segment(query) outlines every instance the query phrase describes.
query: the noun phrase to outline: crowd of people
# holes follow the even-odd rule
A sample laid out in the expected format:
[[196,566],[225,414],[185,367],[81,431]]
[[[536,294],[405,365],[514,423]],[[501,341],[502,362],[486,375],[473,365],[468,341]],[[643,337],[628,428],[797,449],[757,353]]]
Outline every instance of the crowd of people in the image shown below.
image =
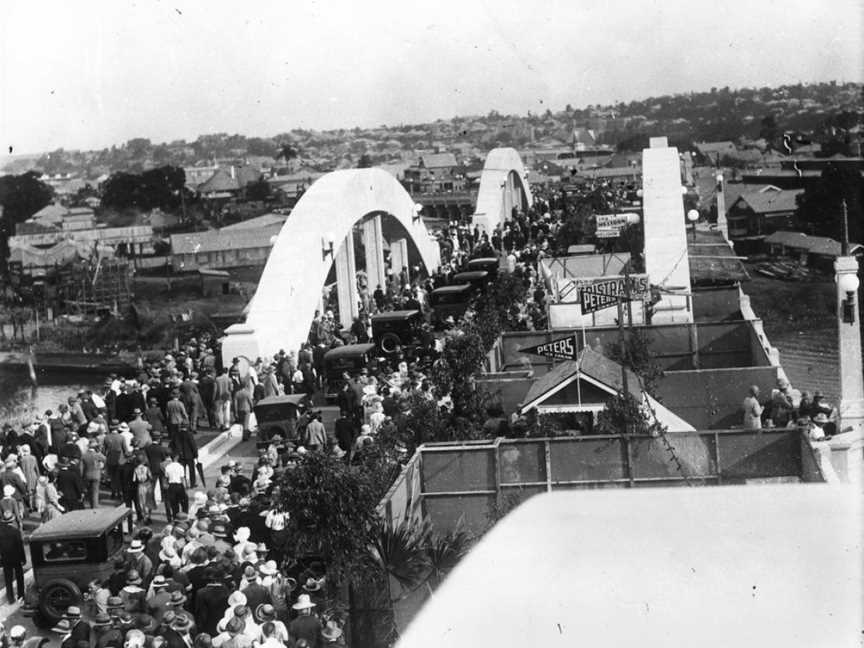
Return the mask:
[[822,441],[830,438],[837,433],[837,423],[838,413],[836,408],[826,401],[821,391],[801,391],[793,387],[785,377],[781,377],[767,399],[762,399],[759,387],[755,385],[750,387],[742,405],[743,413],[743,428],[748,429],[777,428],[799,428],[805,430],[811,441]]
[[[157,533],[148,526],[139,527],[123,553],[115,558],[112,574],[105,579],[94,578],[88,585],[83,604],[70,606],[53,631],[61,635],[62,648],[161,648],[227,648],[251,646],[269,648],[314,648],[325,645],[345,645],[343,618],[327,603],[325,566],[316,560],[297,560],[285,551],[286,514],[273,505],[280,497],[269,457],[263,454],[249,475],[237,462],[229,462],[212,488],[195,492],[187,512],[180,512]],[[19,636],[22,629],[11,628],[10,636]]]

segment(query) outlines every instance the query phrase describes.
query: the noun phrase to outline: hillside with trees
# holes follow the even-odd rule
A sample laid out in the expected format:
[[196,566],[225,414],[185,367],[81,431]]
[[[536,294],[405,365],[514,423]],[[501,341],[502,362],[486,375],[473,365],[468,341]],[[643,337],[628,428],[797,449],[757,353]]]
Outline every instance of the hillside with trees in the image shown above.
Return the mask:
[[756,88],[712,88],[708,91],[651,97],[636,101],[576,108],[568,104],[563,110],[509,116],[492,109],[486,115],[460,116],[427,123],[330,130],[293,129],[270,137],[222,133],[201,135],[194,141],[178,140],[157,144],[142,136],[99,151],[68,151],[61,148],[28,160],[19,158],[6,166],[6,173],[20,173],[31,168],[50,175],[74,174],[91,179],[119,171],[136,174],[159,166],[189,166],[227,159],[258,158],[287,161],[298,160],[304,165],[323,171],[356,165],[359,159],[365,164],[377,164],[398,159],[421,149],[461,150],[463,159],[497,146],[537,147],[571,144],[574,127],[592,129],[599,142],[624,151],[637,151],[646,145],[649,135],[666,134],[672,144],[687,150],[693,142],[725,140],[753,142],[763,148],[784,151],[784,134],[793,133],[795,145],[819,141],[825,154],[859,155],[863,117],[861,84],[829,82]]

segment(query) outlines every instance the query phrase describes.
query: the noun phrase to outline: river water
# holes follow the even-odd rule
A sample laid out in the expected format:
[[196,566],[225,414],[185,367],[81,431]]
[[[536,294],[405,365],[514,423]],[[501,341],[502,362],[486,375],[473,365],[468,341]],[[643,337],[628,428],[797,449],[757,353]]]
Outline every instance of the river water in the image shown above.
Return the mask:
[[8,422],[16,423],[30,421],[35,413],[44,413],[47,408],[56,411],[59,404],[65,402],[68,397],[86,389],[94,389],[103,383],[104,378],[93,374],[83,374],[71,372],[37,372],[37,386],[32,386],[26,368],[0,368],[0,424]]

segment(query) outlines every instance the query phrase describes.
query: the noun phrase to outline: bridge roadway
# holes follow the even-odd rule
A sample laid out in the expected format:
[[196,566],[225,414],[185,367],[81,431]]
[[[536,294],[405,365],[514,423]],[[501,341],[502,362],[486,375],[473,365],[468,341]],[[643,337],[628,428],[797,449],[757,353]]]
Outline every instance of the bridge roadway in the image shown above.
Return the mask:
[[[227,461],[234,460],[239,462],[245,474],[250,475],[257,460],[256,438],[254,434],[249,440],[240,442],[223,455],[205,467],[204,473],[207,487],[212,487],[220,473],[221,468]],[[32,619],[23,615],[20,609],[20,604],[8,605],[4,590],[0,590],[0,619],[7,631],[14,625],[23,625],[27,630],[29,637],[42,635],[49,638],[48,648],[59,648],[62,637],[46,628],[36,628]],[[336,406],[319,406],[322,413],[322,420],[328,432],[332,432],[339,413]],[[167,522],[163,507],[153,513],[151,527],[157,532],[161,530]],[[210,430],[199,433],[199,442],[203,448],[205,443],[214,439],[218,435]],[[25,526],[25,536],[36,528],[35,521],[29,521]],[[107,505],[116,506],[119,502],[103,496],[102,501]],[[194,490],[202,490],[199,480],[197,488],[188,490],[190,501]],[[127,535],[127,544],[132,537]],[[28,561],[25,570],[30,566]]]

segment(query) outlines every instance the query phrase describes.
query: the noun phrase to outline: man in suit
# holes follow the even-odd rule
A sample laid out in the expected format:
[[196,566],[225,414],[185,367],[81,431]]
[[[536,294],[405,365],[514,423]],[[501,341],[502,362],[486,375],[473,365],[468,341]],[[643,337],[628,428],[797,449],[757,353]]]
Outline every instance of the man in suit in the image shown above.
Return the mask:
[[162,634],[167,648],[191,648],[194,641],[190,633],[193,625],[192,621],[186,613],[179,613],[171,621],[169,626]]
[[60,494],[61,503],[67,511],[74,510],[82,508],[82,504],[85,491],[85,487],[81,473],[77,466],[73,467],[66,457],[61,457],[59,464],[60,469],[57,476],[56,481],[57,489]]
[[106,457],[99,450],[99,445],[97,440],[91,438],[88,449],[82,456],[83,475],[86,486],[89,503],[94,510],[99,507],[99,494],[102,471],[102,469],[106,462]]
[[215,568],[209,567],[205,573],[206,586],[197,592],[196,596],[194,616],[198,623],[198,632],[207,633],[214,637],[218,634],[217,625],[228,608],[228,602],[229,592],[225,585],[221,576]]
[[171,398],[166,405],[166,421],[170,439],[173,441],[182,423],[189,424],[189,417],[185,407],[179,398],[179,390],[174,389],[171,394]]
[[79,642],[85,642],[90,644],[91,638],[91,627],[88,622],[83,621],[80,608],[76,606],[69,606],[66,611],[65,617],[69,622],[71,627],[70,632],[62,642],[61,648],[76,648]]
[[110,482],[111,493],[111,497],[115,498],[119,497],[121,492],[120,471],[121,460],[125,454],[125,440],[118,432],[119,421],[115,419],[111,423],[108,434],[104,437],[104,453],[106,457],[106,468]]
[[17,587],[17,598],[24,598],[24,583],[23,566],[26,562],[26,557],[22,535],[15,522],[15,516],[10,510],[4,510],[0,519],[0,560],[3,568],[7,598],[10,604],[14,604],[16,600],[15,591],[13,587],[13,580]]

